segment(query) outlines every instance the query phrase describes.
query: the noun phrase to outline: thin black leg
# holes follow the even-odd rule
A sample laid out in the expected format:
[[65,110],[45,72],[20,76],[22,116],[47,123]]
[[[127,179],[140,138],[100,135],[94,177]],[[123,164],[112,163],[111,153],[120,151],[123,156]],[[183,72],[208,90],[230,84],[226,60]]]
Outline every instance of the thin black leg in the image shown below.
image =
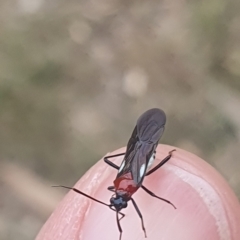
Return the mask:
[[95,201],[102,204],[107,206],[110,207],[110,205],[103,202],[97,199],[92,197],[85,193],[75,188],[65,186],[61,185],[57,186],[51,186],[54,187],[60,187],[72,190],[82,195]]
[[[118,220],[121,221],[125,216],[126,215],[120,212],[119,213],[121,216],[122,217]],[[116,210],[115,209],[115,211],[116,211]]]
[[173,205],[175,204],[173,204],[169,201],[163,198],[159,197],[152,192],[142,185],[143,186],[141,186],[143,190],[144,190],[150,195],[153,197],[155,197],[171,205],[176,209],[177,208]]
[[172,156],[172,152],[176,151],[176,149],[170,151],[168,156],[163,159],[159,164],[149,171],[147,172],[145,176],[147,176],[151,174],[161,167],[163,165],[168,161],[169,161]]
[[121,156],[126,154],[124,153],[119,153],[121,154],[112,155],[104,157],[104,159],[105,163],[106,163],[112,167],[118,170],[119,170],[119,166],[118,166],[112,162],[107,159],[110,158]]
[[110,191],[115,192],[115,187],[113,186],[109,186],[107,189]]
[[142,215],[136,203],[132,197],[131,200],[135,209],[137,212],[141,220],[142,228],[143,232],[144,230],[145,238],[147,238],[146,231],[144,225],[144,223]]
[[120,233],[119,240],[121,240],[122,234],[122,229],[120,223],[120,219],[118,217],[118,212],[116,212],[116,219],[118,228]]
[[[118,212],[121,216],[121,219],[120,217],[119,221],[122,220],[125,216],[126,215],[121,212]],[[117,212],[113,207],[114,206],[110,206],[110,209],[116,212]]]
[[[101,201],[90,196],[75,188],[73,188],[65,186],[60,185],[58,186],[51,186],[54,187],[60,187],[72,190],[80,194],[85,196],[86,197],[91,199],[97,202],[107,206],[111,208],[110,209],[116,212],[116,210],[112,208],[112,206]],[[118,213],[122,216],[120,220],[124,217],[125,217],[125,214],[124,214],[120,212]]]

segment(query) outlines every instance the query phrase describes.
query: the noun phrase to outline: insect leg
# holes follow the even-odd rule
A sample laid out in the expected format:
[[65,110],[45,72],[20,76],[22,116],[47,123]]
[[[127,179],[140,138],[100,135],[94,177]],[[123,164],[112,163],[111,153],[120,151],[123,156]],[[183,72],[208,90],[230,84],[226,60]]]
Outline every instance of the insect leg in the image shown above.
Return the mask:
[[[123,219],[125,216],[126,215],[120,212],[117,212],[121,215],[121,219],[120,217],[119,221]],[[114,206],[110,206],[110,209],[116,212],[116,210],[112,207]]]
[[176,151],[176,149],[174,149],[170,151],[167,157],[164,158],[159,164],[149,171],[147,172],[145,176],[147,176],[151,174],[161,167],[163,165],[168,161],[169,161],[172,156],[172,152]]
[[105,163],[106,163],[112,167],[118,170],[119,170],[119,166],[118,166],[108,159],[109,158],[111,158],[121,156],[126,154],[124,153],[119,153],[121,154],[112,155],[104,157],[104,159]]
[[82,195],[95,201],[102,204],[107,206],[110,207],[110,205],[103,202],[95,198],[94,198],[87,194],[75,188],[64,186],[60,185],[58,186],[51,186],[54,187],[60,187],[72,190]]
[[[116,212],[116,210],[112,208],[112,206],[105,203],[90,196],[86,194],[75,188],[73,188],[65,186],[60,185],[58,186],[51,186],[54,187],[60,187],[69,189],[74,191],[82,195],[84,195],[84,196],[89,198],[97,202],[107,206],[111,208],[110,209]],[[124,214],[120,212],[119,213],[122,217],[121,216],[120,220],[125,217],[125,214]]]
[[120,219],[119,221],[118,214],[119,212],[116,211],[116,215],[117,225],[120,233],[119,240],[121,240],[122,234],[122,229],[120,223]]
[[110,191],[115,192],[115,187],[113,186],[109,186],[107,189]]
[[177,208],[173,205],[175,204],[173,204],[169,201],[163,198],[159,197],[152,192],[142,185],[143,186],[141,186],[143,190],[144,190],[150,195],[153,197],[155,197],[171,205],[176,209]]
[[121,221],[125,216],[126,215],[120,212],[119,213],[121,216],[122,217],[118,220]]
[[131,200],[135,209],[137,212],[141,220],[142,228],[143,232],[144,230],[145,238],[147,238],[146,231],[144,225],[144,223],[142,215],[136,203],[132,197]]

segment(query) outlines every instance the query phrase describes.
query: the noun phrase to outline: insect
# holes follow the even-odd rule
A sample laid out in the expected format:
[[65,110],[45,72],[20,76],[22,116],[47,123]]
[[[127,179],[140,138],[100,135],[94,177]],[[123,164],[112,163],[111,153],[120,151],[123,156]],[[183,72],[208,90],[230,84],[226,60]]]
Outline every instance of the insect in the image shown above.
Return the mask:
[[[109,156],[103,158],[105,162],[112,167],[118,170],[117,176],[112,185],[107,188],[115,194],[110,198],[110,204],[105,203],[86,194],[78,189],[64,186],[53,186],[56,187],[61,187],[70,189],[97,202],[107,206],[112,210],[116,212],[116,220],[119,232],[120,233],[119,240],[121,240],[122,234],[122,229],[119,221],[126,215],[121,212],[122,209],[127,207],[129,201],[131,201],[137,213],[141,220],[142,229],[146,238],[147,236],[142,215],[135,201],[132,196],[140,187],[151,196],[159,199],[171,205],[176,209],[176,207],[169,201],[156,195],[142,184],[145,177],[153,173],[171,159],[173,150],[158,164],[150,170],[148,170],[151,166],[155,158],[156,148],[163,133],[166,121],[166,115],[161,109],[153,108],[142,114],[139,118],[127,145],[126,151],[127,152]],[[108,159],[124,155],[124,157],[120,167]]]

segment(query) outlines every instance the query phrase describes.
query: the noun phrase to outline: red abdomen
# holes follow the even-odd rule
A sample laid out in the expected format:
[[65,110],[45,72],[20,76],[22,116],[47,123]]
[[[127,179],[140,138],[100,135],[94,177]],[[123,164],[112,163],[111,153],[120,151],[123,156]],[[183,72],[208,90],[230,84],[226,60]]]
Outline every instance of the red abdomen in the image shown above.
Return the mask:
[[128,195],[128,197],[130,197],[136,192],[138,188],[132,178],[131,173],[127,173],[116,179],[114,181],[115,190],[116,192]]

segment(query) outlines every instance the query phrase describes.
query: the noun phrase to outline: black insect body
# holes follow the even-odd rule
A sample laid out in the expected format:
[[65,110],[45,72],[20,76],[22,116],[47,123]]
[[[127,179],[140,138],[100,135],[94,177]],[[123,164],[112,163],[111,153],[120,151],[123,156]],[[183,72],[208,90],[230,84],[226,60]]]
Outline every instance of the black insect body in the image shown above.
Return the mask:
[[[176,207],[169,201],[163,198],[159,197],[142,185],[145,176],[147,176],[154,172],[171,159],[173,150],[157,165],[155,167],[148,171],[152,164],[155,158],[155,151],[159,141],[163,133],[166,121],[166,115],[162,110],[155,108],[147,111],[140,116],[135,127],[131,137],[127,145],[127,148],[125,153],[118,154],[105,157],[104,160],[110,166],[118,170],[118,173],[113,183],[113,186],[108,187],[108,190],[112,191],[116,194],[110,199],[110,204],[107,204],[92,197],[74,188],[63,186],[55,186],[58,187],[62,187],[70,189],[93,200],[109,207],[116,212],[116,220],[120,235],[119,239],[121,240],[122,232],[120,221],[125,215],[120,211],[124,208],[126,208],[129,201],[131,201],[141,220],[143,230],[146,238],[146,231],[145,229],[142,215],[137,205],[132,196],[140,187],[150,195],[170,204],[176,209]],[[119,167],[108,159],[116,157],[124,155],[124,159]],[[118,217],[120,213],[121,218]]]

